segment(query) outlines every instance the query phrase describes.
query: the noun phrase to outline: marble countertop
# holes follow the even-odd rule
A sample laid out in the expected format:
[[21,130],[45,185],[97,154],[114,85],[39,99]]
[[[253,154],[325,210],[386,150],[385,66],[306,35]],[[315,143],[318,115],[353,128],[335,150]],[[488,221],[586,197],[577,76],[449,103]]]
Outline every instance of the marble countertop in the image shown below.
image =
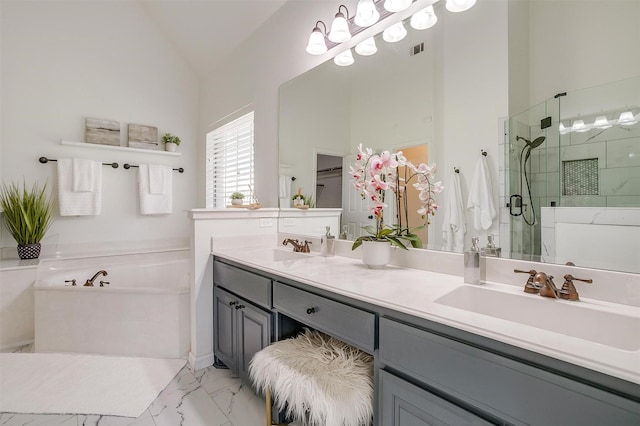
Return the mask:
[[[464,284],[463,277],[408,268],[389,266],[381,270],[368,269],[360,260],[341,256],[325,257],[314,254],[291,256],[273,254],[290,253],[281,249],[267,246],[263,247],[213,249],[212,254],[321,289],[386,308],[453,327],[558,359],[628,381],[640,384],[640,348],[635,350],[625,350],[572,336],[568,333],[554,332],[541,328],[449,306],[438,302],[440,298],[459,288],[467,286],[511,294],[517,297],[533,297],[541,308],[540,317],[548,316],[543,303],[569,304],[567,311],[570,315],[578,309],[588,309],[625,316],[636,326],[631,331],[640,337],[640,308],[598,300],[582,298],[580,302],[549,299],[523,293],[521,288],[511,285],[489,282],[479,286]],[[545,318],[552,321],[557,320],[558,330],[562,330],[563,321],[571,321],[571,318]]]

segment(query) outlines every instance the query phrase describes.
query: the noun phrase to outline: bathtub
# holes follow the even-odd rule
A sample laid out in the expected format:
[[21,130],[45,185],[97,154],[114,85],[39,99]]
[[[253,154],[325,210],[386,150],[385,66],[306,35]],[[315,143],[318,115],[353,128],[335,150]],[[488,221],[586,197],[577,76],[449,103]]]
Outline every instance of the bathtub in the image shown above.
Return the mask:
[[[187,356],[190,345],[190,315],[189,250],[165,252],[43,261],[38,267],[34,288],[35,298],[35,343],[34,348],[36,352],[71,352],[150,357],[178,358]],[[101,276],[95,280],[94,287],[86,287],[82,285],[99,270],[107,270],[108,276]],[[76,279],[77,285],[73,286],[67,280]],[[111,283],[100,287],[100,280]]]

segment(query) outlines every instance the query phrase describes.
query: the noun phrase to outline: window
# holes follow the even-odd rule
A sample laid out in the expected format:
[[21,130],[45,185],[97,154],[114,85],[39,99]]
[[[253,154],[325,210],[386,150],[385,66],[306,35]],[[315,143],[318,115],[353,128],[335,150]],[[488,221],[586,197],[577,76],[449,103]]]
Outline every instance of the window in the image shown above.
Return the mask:
[[206,207],[211,208],[221,208],[230,203],[230,197],[233,192],[242,192],[248,200],[253,189],[254,178],[253,156],[254,125],[254,115],[253,111],[237,119],[208,133],[206,139]]

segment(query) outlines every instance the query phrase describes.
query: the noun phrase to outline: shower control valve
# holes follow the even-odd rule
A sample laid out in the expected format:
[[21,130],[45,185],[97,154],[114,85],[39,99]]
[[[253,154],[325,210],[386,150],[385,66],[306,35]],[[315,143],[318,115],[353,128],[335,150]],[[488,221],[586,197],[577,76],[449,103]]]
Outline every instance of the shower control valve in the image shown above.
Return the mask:
[[110,284],[110,282],[104,281],[101,280],[100,283],[100,287],[104,287],[105,284],[108,284],[106,285]]
[[71,279],[73,280],[66,280],[63,282],[68,283],[73,283],[70,285],[75,286],[76,286],[76,279]]

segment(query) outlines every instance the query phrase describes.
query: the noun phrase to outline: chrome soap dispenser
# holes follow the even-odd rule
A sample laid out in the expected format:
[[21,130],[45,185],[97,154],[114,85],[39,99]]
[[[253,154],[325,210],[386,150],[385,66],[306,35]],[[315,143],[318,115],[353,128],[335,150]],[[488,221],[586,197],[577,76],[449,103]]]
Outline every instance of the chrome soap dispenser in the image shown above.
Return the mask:
[[468,284],[481,284],[480,255],[480,250],[478,246],[479,241],[479,237],[472,237],[472,247],[468,250],[464,252],[464,282]]
[[330,234],[330,226],[326,226],[326,233],[321,238],[321,256],[335,256],[335,237]]

